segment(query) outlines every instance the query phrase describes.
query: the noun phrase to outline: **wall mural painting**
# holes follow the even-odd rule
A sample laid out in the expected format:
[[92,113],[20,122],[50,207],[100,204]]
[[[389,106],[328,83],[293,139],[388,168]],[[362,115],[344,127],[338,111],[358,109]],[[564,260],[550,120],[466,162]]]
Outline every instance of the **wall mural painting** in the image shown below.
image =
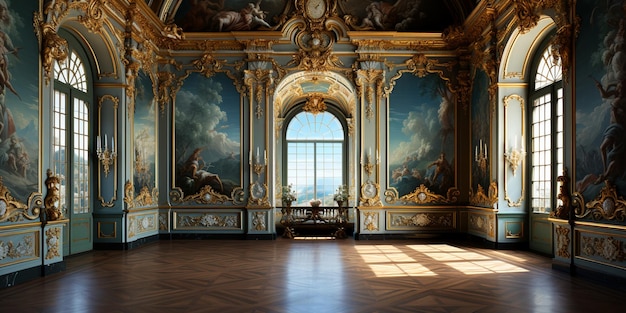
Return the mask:
[[389,161],[389,186],[397,190],[400,197],[411,193],[423,183],[431,192],[445,196],[449,188],[454,187],[454,148],[455,142],[454,133],[455,117],[453,96],[439,77],[433,74],[422,78],[406,74],[397,81],[390,98],[388,123]]
[[471,119],[472,131],[471,135],[472,145],[472,176],[472,184],[473,192],[478,192],[478,186],[482,187],[486,194],[490,185],[489,176],[489,171],[488,162],[481,162],[480,154],[487,154],[489,147],[486,145],[490,138],[490,107],[488,90],[489,82],[487,75],[482,69],[477,69],[473,80],[471,104]]
[[610,1],[578,1],[577,12],[581,18],[581,31],[576,44],[586,47],[596,47],[596,49],[577,49],[576,110],[576,191],[580,192],[586,200],[595,199],[607,181],[614,185],[621,196],[626,195],[626,90],[623,85],[626,81],[626,50],[625,39],[626,22],[625,1],[608,0]]
[[37,39],[32,29],[32,12],[38,11],[38,1],[14,1],[0,0],[0,50],[2,54],[0,61],[0,176],[14,198],[24,202],[31,193],[37,191],[39,175],[37,165],[39,161],[39,131],[38,112],[39,108],[38,49]]
[[133,181],[136,194],[139,194],[144,187],[151,191],[155,188],[156,156],[155,158],[156,144],[156,129],[155,125],[157,108],[154,93],[152,81],[144,72],[139,72],[135,82],[136,94],[135,101],[134,124],[134,176]]
[[241,186],[241,125],[240,116],[241,112],[240,97],[232,81],[224,74],[220,73],[210,78],[194,73],[186,79],[176,98],[175,125],[175,138],[176,186],[182,189],[185,197],[199,192],[204,187],[208,185],[217,193],[230,197],[234,188]]
[[234,0],[230,1],[218,0],[183,0],[174,19],[176,24],[178,25],[186,32],[233,31],[245,31],[261,29],[270,29],[274,24],[274,19],[283,13],[288,0]]

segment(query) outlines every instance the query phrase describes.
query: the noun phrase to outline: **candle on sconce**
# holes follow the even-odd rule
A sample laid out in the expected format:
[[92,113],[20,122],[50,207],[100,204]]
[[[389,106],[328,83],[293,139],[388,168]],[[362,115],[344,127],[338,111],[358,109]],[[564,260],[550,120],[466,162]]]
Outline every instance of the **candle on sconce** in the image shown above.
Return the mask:
[[104,143],[104,150],[107,150],[108,145],[107,140],[108,140],[107,135],[105,132]]
[[252,152],[250,149],[249,154],[249,164],[252,164]]
[[257,145],[256,156],[256,163],[259,164],[260,162],[260,157],[259,148]]
[[371,161],[372,154],[372,150],[371,147],[369,147],[368,156],[368,157]]
[[524,141],[524,137],[522,134],[520,142],[521,150],[524,151],[524,147],[525,145]]
[[112,137],[112,152],[115,152],[115,148],[114,137]]
[[101,150],[101,139],[99,134],[97,137],[97,150]]
[[268,163],[267,162],[267,152],[264,148],[264,164]]
[[487,149],[487,145],[485,142],[484,147],[484,152],[486,158],[488,155]]

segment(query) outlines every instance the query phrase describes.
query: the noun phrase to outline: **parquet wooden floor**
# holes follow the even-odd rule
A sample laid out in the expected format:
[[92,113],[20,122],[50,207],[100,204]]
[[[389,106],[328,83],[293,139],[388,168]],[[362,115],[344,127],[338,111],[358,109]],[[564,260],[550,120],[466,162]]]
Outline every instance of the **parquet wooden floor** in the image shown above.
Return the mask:
[[509,251],[484,249],[466,245],[417,240],[357,241],[351,240],[288,240],[283,238],[273,241],[204,240],[188,241],[182,240],[162,241],[128,251],[94,251],[68,258],[66,271],[0,290],[0,312],[8,312],[218,312],[285,312],[289,313],[326,312],[556,312],[623,312],[626,292],[553,270],[550,258],[523,251]]

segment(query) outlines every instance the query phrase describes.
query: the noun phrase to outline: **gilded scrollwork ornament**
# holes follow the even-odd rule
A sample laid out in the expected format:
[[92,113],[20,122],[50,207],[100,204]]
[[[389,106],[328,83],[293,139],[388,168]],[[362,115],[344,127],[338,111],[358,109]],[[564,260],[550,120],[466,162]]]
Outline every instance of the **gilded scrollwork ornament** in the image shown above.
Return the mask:
[[436,203],[453,203],[457,201],[460,194],[457,188],[450,188],[447,193],[447,197],[442,196],[434,193],[429,190],[423,183],[412,192],[399,198],[405,203],[427,204]]
[[41,208],[43,204],[41,194],[36,193],[32,193],[27,204],[25,204],[19,201],[12,196],[9,190],[3,183],[2,177],[0,177],[0,222],[4,222],[9,221],[14,222],[23,220],[24,218],[28,220],[34,220],[40,217]]

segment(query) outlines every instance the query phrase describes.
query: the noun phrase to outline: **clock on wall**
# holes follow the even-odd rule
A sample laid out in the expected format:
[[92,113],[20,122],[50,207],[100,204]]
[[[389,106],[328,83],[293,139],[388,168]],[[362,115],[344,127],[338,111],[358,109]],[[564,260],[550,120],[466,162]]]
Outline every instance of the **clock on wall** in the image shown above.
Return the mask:
[[315,20],[320,19],[323,17],[326,11],[326,0],[305,0],[305,7],[304,7],[306,15],[310,18]]

